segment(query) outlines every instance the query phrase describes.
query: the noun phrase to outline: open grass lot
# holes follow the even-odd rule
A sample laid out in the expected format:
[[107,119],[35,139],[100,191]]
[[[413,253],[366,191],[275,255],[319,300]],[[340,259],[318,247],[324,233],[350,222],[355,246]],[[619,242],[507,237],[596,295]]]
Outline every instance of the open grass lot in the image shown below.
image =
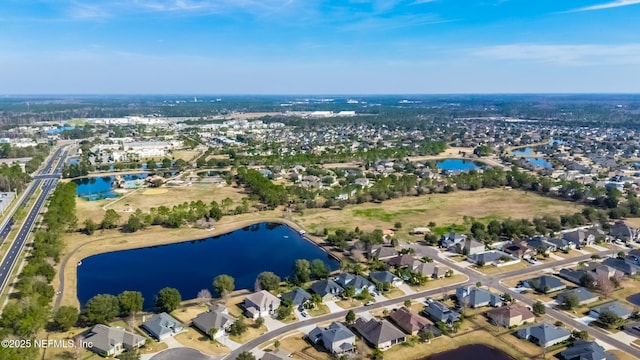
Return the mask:
[[182,322],[183,324],[187,325],[191,323],[192,319],[196,317],[199,314],[208,310],[208,306],[204,305],[199,305],[185,306],[184,304],[179,308],[172,312],[171,315]]
[[620,281],[620,287],[611,294],[611,298],[621,301],[635,308],[637,305],[632,304],[625,299],[630,296],[635,294],[640,293],[640,281],[633,278],[625,278]]
[[[242,198],[246,196],[241,188],[227,187],[220,188],[210,184],[193,184],[192,186],[176,187],[163,187],[159,189],[144,189],[130,190],[123,196],[119,198],[94,201],[87,201],[78,197],[76,203],[77,208],[78,224],[82,224],[85,219],[91,218],[97,223],[101,222],[104,216],[104,209],[113,209],[120,213],[123,221],[127,219],[129,214],[125,210],[134,211],[140,209],[145,212],[153,207],[166,206],[170,208],[173,206],[181,203],[201,200],[207,204],[214,200],[219,203],[226,198],[231,198],[234,202],[233,208],[239,204]],[[161,192],[156,190],[167,190]]]
[[171,155],[175,160],[180,159],[182,159],[188,162],[193,160],[200,155],[201,152],[196,150],[174,150]]
[[206,336],[196,329],[192,327],[189,327],[187,332],[176,335],[175,338],[179,343],[187,347],[193,348],[209,355],[221,355],[230,353],[230,349],[216,341],[212,341],[208,336]]
[[365,301],[358,300],[354,299],[349,299],[351,300],[344,300],[336,301],[336,304],[344,309],[349,309],[360,306],[364,305]]
[[528,267],[527,263],[524,261],[520,261],[520,262],[510,265],[499,267],[491,265],[475,268],[479,271],[487,275],[496,274],[522,269]]
[[239,336],[229,336],[230,340],[243,344],[247,342],[256,338],[267,331],[267,327],[264,325],[256,328],[254,320],[250,319],[245,319],[245,321],[248,326],[246,332]]
[[385,293],[383,295],[388,298],[391,299],[397,298],[405,295],[405,293],[401,290],[397,288],[392,288],[392,289]]
[[307,311],[309,315],[315,317],[327,314],[330,312],[328,307],[324,304],[321,304],[316,307],[317,308],[312,309],[308,309]]
[[[516,218],[532,218],[536,216],[570,214],[580,211],[581,207],[572,203],[544,197],[523,191],[498,189],[484,189],[473,192],[459,191],[447,194],[436,194],[413,197],[405,197],[386,201],[381,204],[370,203],[346,206],[343,210],[323,209],[311,209],[305,210],[303,215],[294,216],[294,219],[309,230],[321,230],[329,224],[331,228],[343,228],[352,229],[357,226],[364,231],[392,228],[395,222],[401,222],[404,229],[423,226],[432,221],[439,226],[447,226],[454,223],[459,225],[463,223],[463,216],[470,216],[482,221],[489,221],[493,219],[509,217]],[[397,233],[409,238],[404,230]]]
[[[280,349],[290,354],[294,359],[303,359],[308,360],[312,359],[319,360],[328,360],[332,358],[329,353],[317,351],[312,345],[303,339],[303,334],[295,331],[293,334],[289,334],[279,339],[280,343]],[[274,350],[273,346],[271,346],[267,349]]]
[[448,278],[445,278],[429,280],[426,284],[419,286],[411,286],[412,289],[418,292],[439,288],[454,284],[463,282],[467,280],[467,276],[462,274],[456,274]]

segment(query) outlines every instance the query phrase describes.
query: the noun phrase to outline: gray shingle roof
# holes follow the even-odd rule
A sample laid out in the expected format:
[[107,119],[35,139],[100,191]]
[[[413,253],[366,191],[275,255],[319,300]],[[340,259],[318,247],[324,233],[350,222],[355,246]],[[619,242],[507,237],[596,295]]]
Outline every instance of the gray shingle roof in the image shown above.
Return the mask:
[[310,290],[315,293],[323,297],[329,294],[336,295],[340,295],[345,290],[334,281],[330,279],[324,279],[326,280],[321,280],[314,283],[310,286]]
[[552,276],[545,275],[538,277],[524,281],[529,284],[529,286],[539,292],[546,293],[560,290],[566,288],[565,284],[557,278]]
[[525,339],[529,339],[532,337],[536,339],[539,345],[543,345],[550,342],[559,342],[564,338],[572,334],[564,328],[558,327],[546,323],[534,325],[518,330],[517,335],[521,338]]
[[153,317],[142,324],[142,327],[150,333],[155,338],[159,339],[167,335],[176,333],[182,331],[183,325],[177,320],[165,312],[154,315]]
[[369,275],[370,279],[375,282],[384,283],[392,283],[397,277],[392,273],[388,271],[372,271]]
[[304,303],[310,299],[311,295],[306,291],[299,287],[289,292],[285,293],[284,292],[281,296],[282,299],[286,300],[290,300],[294,305],[298,306]]
[[213,310],[215,311],[210,311],[199,314],[192,320],[194,326],[195,326],[206,334],[209,334],[209,332],[212,328],[221,329],[232,323],[235,319],[229,315],[223,312],[218,310]]
[[558,302],[562,303],[565,297],[569,295],[576,295],[580,303],[585,302],[596,299],[597,301],[598,295],[591,292],[585,288],[581,287],[561,292],[557,297]]
[[613,360],[618,359],[614,356],[606,353],[603,347],[594,342],[590,342],[579,340],[573,343],[568,349],[563,351],[559,353],[559,357],[564,360]]
[[322,340],[324,347],[330,350],[332,349],[332,344],[338,342],[346,340],[356,336],[346,327],[338,322],[332,322],[328,328],[323,328],[317,327],[311,331],[308,335],[312,342],[317,343]]
[[612,302],[600,305],[593,308],[590,310],[598,314],[604,311],[610,311],[614,312],[617,316],[625,319],[629,317],[633,313],[633,309],[617,301]]
[[370,343],[376,345],[382,344],[389,341],[404,338],[405,334],[386,320],[379,321],[374,319],[367,321],[359,317],[354,324],[354,328]]
[[144,337],[128,332],[122,328],[118,327],[111,327],[101,324],[93,326],[85,340],[93,344],[93,347],[97,350],[108,353],[114,350],[116,344],[121,344],[126,348],[132,348],[144,340]]

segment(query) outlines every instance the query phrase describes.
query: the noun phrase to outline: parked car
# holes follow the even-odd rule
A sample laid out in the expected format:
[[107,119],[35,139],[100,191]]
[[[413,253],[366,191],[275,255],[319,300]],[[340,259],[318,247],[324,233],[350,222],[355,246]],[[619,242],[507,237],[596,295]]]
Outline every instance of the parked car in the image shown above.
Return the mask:
[[370,306],[374,304],[376,302],[372,301],[369,301],[365,303],[364,306]]

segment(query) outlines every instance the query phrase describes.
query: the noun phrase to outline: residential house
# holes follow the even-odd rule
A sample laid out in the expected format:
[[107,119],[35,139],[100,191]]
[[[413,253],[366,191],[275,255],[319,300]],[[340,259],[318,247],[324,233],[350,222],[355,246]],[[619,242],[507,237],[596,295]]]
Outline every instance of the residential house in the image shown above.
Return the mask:
[[528,322],[533,322],[535,319],[535,315],[527,308],[518,304],[511,304],[509,305],[490,310],[486,313],[487,317],[495,324],[507,328],[520,326]]
[[365,320],[361,318],[358,318],[354,325],[355,330],[371,345],[382,350],[386,350],[396,344],[402,343],[406,340],[406,335],[387,320],[382,320],[380,321],[375,319]]
[[610,227],[609,231],[609,235],[614,238],[626,241],[634,241],[638,239],[638,231],[628,225],[622,221],[617,221]]
[[571,333],[562,327],[558,327],[545,323],[541,324],[537,324],[523,328],[517,331],[516,335],[522,339],[528,340],[541,347],[548,347],[562,342],[569,339],[571,337]]
[[500,295],[492,293],[490,291],[473,286],[463,286],[456,289],[456,296],[459,304],[467,306],[472,308],[476,308],[486,306],[490,306],[497,307],[503,305],[502,300]]
[[231,325],[236,320],[228,314],[228,310],[222,304],[217,306],[213,307],[206,312],[198,314],[192,321],[193,326],[200,330],[205,334],[211,336],[212,339],[216,339],[224,335]]
[[392,258],[387,261],[387,263],[391,266],[398,268],[405,268],[411,266],[415,260],[416,260],[414,256],[410,254],[403,254]]
[[400,308],[392,311],[390,315],[391,320],[401,329],[406,333],[410,335],[417,335],[419,331],[428,325],[433,325],[433,323],[425,318],[418,315],[412,312],[404,306]]
[[538,292],[546,294],[566,289],[566,285],[560,280],[552,276],[543,275],[543,276],[538,277],[523,281],[524,284],[528,285],[529,288],[533,289]]
[[548,254],[557,251],[557,245],[549,241],[545,238],[541,236],[537,236],[530,239],[527,243],[530,248],[535,249],[538,254]]
[[388,271],[373,271],[369,273],[369,277],[373,283],[379,283],[383,284],[388,283],[393,287],[397,287],[403,284],[403,280]]
[[576,248],[576,244],[572,242],[565,239],[559,238],[552,238],[548,240],[549,242],[555,245],[557,250],[566,251]]
[[336,281],[337,284],[344,288],[348,286],[351,286],[355,288],[355,294],[358,295],[366,289],[371,294],[376,292],[376,288],[374,284],[361,276],[347,273],[341,273],[338,277]]
[[603,347],[596,343],[582,340],[579,340],[572,343],[571,346],[557,355],[559,359],[564,360],[617,360],[616,356],[606,353]]
[[591,303],[596,301],[600,298],[598,295],[593,293],[582,287],[581,287],[565,291],[557,295],[556,299],[559,304],[562,304],[567,296],[571,296],[572,295],[576,296],[579,302],[579,305],[583,305]]
[[441,278],[445,277],[446,273],[452,269],[442,264],[434,262],[424,262],[419,260],[415,260],[412,266],[412,272],[419,274],[425,277],[432,278]]
[[511,255],[517,258],[522,258],[534,255],[535,253],[535,249],[530,248],[525,241],[518,241],[520,242],[515,242],[504,246],[502,250],[506,253]]
[[625,258],[625,262],[636,265],[640,265],[640,249],[632,249],[627,255]]
[[294,306],[298,307],[304,304],[311,299],[311,294],[299,287],[298,287],[293,290],[289,292],[281,294],[281,299],[285,300],[289,300]]
[[386,260],[390,259],[399,255],[395,248],[389,246],[377,245],[372,247],[369,253],[369,257],[373,259]]
[[479,242],[473,239],[467,239],[464,243],[463,247],[461,247],[461,243],[457,245],[461,248],[459,252],[460,252],[467,255],[471,255],[483,252],[485,251],[485,244],[481,242]]
[[423,312],[426,315],[435,322],[439,322],[440,321],[445,323],[450,324],[459,320],[461,315],[458,313],[452,310],[442,303],[438,301],[431,299],[427,299]]
[[586,246],[592,245],[595,241],[596,236],[591,232],[585,230],[579,229],[573,231],[564,233],[562,238],[565,240],[570,242],[574,244],[576,248],[580,248]]
[[275,313],[281,302],[277,297],[265,290],[262,290],[248,295],[244,300],[245,315],[249,318],[254,319],[261,317],[267,317]]
[[324,301],[332,299],[339,296],[343,293],[344,289],[334,281],[330,279],[324,279],[326,280],[321,280],[314,283],[310,286],[309,290],[314,293],[320,295]]
[[565,268],[564,268],[559,271],[558,276],[559,276],[575,284],[580,285],[581,285],[581,279],[586,275],[590,275],[588,271],[582,270],[577,270]]
[[467,236],[463,234],[455,233],[450,233],[448,234],[442,235],[439,241],[439,246],[442,248],[451,249],[449,250],[455,249],[458,244],[464,243],[464,242],[467,238]]
[[144,337],[128,331],[120,327],[111,327],[101,324],[99,324],[90,329],[84,340],[85,341],[94,345],[89,349],[103,357],[117,356],[126,351],[138,348],[144,345],[145,341]]
[[326,328],[317,327],[310,332],[308,336],[309,339],[313,344],[322,346],[333,354],[342,354],[356,351],[355,343],[356,339],[355,335],[349,329],[339,322],[333,322]]
[[481,253],[474,254],[467,257],[467,261],[480,265],[494,265],[498,266],[503,263],[516,262],[520,262],[519,258],[501,251],[495,250],[492,250]]
[[153,316],[148,320],[144,322],[141,326],[149,335],[159,341],[163,341],[165,339],[186,331],[183,324],[165,312],[163,312]]
[[279,349],[275,351],[266,351],[260,360],[290,360],[289,353],[286,352],[281,349]]
[[613,258],[607,258],[601,263],[623,273],[630,276],[637,274],[640,270],[640,266],[632,264],[627,262],[623,259]]
[[604,311],[611,311],[619,317],[623,319],[627,319],[634,313],[632,308],[621,303],[617,301],[604,304],[595,307],[590,310],[589,315],[594,318],[598,318],[600,314]]

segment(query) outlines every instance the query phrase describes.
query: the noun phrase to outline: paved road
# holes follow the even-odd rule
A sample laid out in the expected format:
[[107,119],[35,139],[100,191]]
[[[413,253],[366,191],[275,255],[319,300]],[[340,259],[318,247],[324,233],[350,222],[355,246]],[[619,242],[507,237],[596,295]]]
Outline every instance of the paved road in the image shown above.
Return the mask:
[[[293,323],[269,332],[244,344],[229,354],[223,359],[229,360],[235,359],[241,352],[249,351],[263,343],[289,332],[299,328],[319,323],[344,319],[349,310],[345,310],[340,312],[328,314]],[[368,310],[372,310],[384,307],[395,305],[409,299],[410,300],[438,295],[447,292],[453,291],[458,287],[470,282],[468,280],[460,283],[441,288],[426,291],[376,303],[370,306],[365,307],[363,306],[351,309],[356,313]]]
[[[357,312],[372,310],[401,303],[408,299],[415,299],[433,296],[451,292],[461,286],[474,284],[479,281],[503,292],[511,294],[513,298],[531,306],[534,301],[522,295],[511,290],[500,283],[504,279],[516,277],[550,268],[558,267],[582,261],[589,260],[594,253],[533,266],[496,275],[488,276],[474,270],[462,267],[453,262],[446,262],[446,265],[466,275],[468,279],[463,282],[445,287],[426,291],[380,302],[368,307],[359,307],[351,309]],[[325,315],[293,323],[265,334],[248,342],[232,352],[223,359],[227,360],[234,360],[241,352],[250,351],[259,345],[293,330],[323,322],[345,319],[348,309],[340,312]],[[576,329],[588,331],[592,337],[607,343],[640,359],[640,350],[620,341],[608,336],[598,329],[584,325],[567,315],[555,309],[547,309],[548,315]],[[602,257],[618,253],[622,250],[608,250],[596,253]],[[423,246],[423,253],[428,252],[436,259],[437,249],[426,250]]]
[[[56,150],[53,155],[48,158],[46,163],[42,170],[36,176],[48,175],[48,177],[35,179],[29,189],[27,193],[23,198],[21,206],[26,206],[38,187],[42,186],[42,190],[35,203],[26,217],[20,229],[13,242],[0,263],[0,292],[2,292],[7,284],[12,270],[14,268],[28,238],[30,233],[34,226],[38,215],[49,195],[55,189],[68,150],[65,146]],[[2,233],[10,231],[9,222],[6,223],[0,232]],[[5,229],[9,226],[9,230]]]

